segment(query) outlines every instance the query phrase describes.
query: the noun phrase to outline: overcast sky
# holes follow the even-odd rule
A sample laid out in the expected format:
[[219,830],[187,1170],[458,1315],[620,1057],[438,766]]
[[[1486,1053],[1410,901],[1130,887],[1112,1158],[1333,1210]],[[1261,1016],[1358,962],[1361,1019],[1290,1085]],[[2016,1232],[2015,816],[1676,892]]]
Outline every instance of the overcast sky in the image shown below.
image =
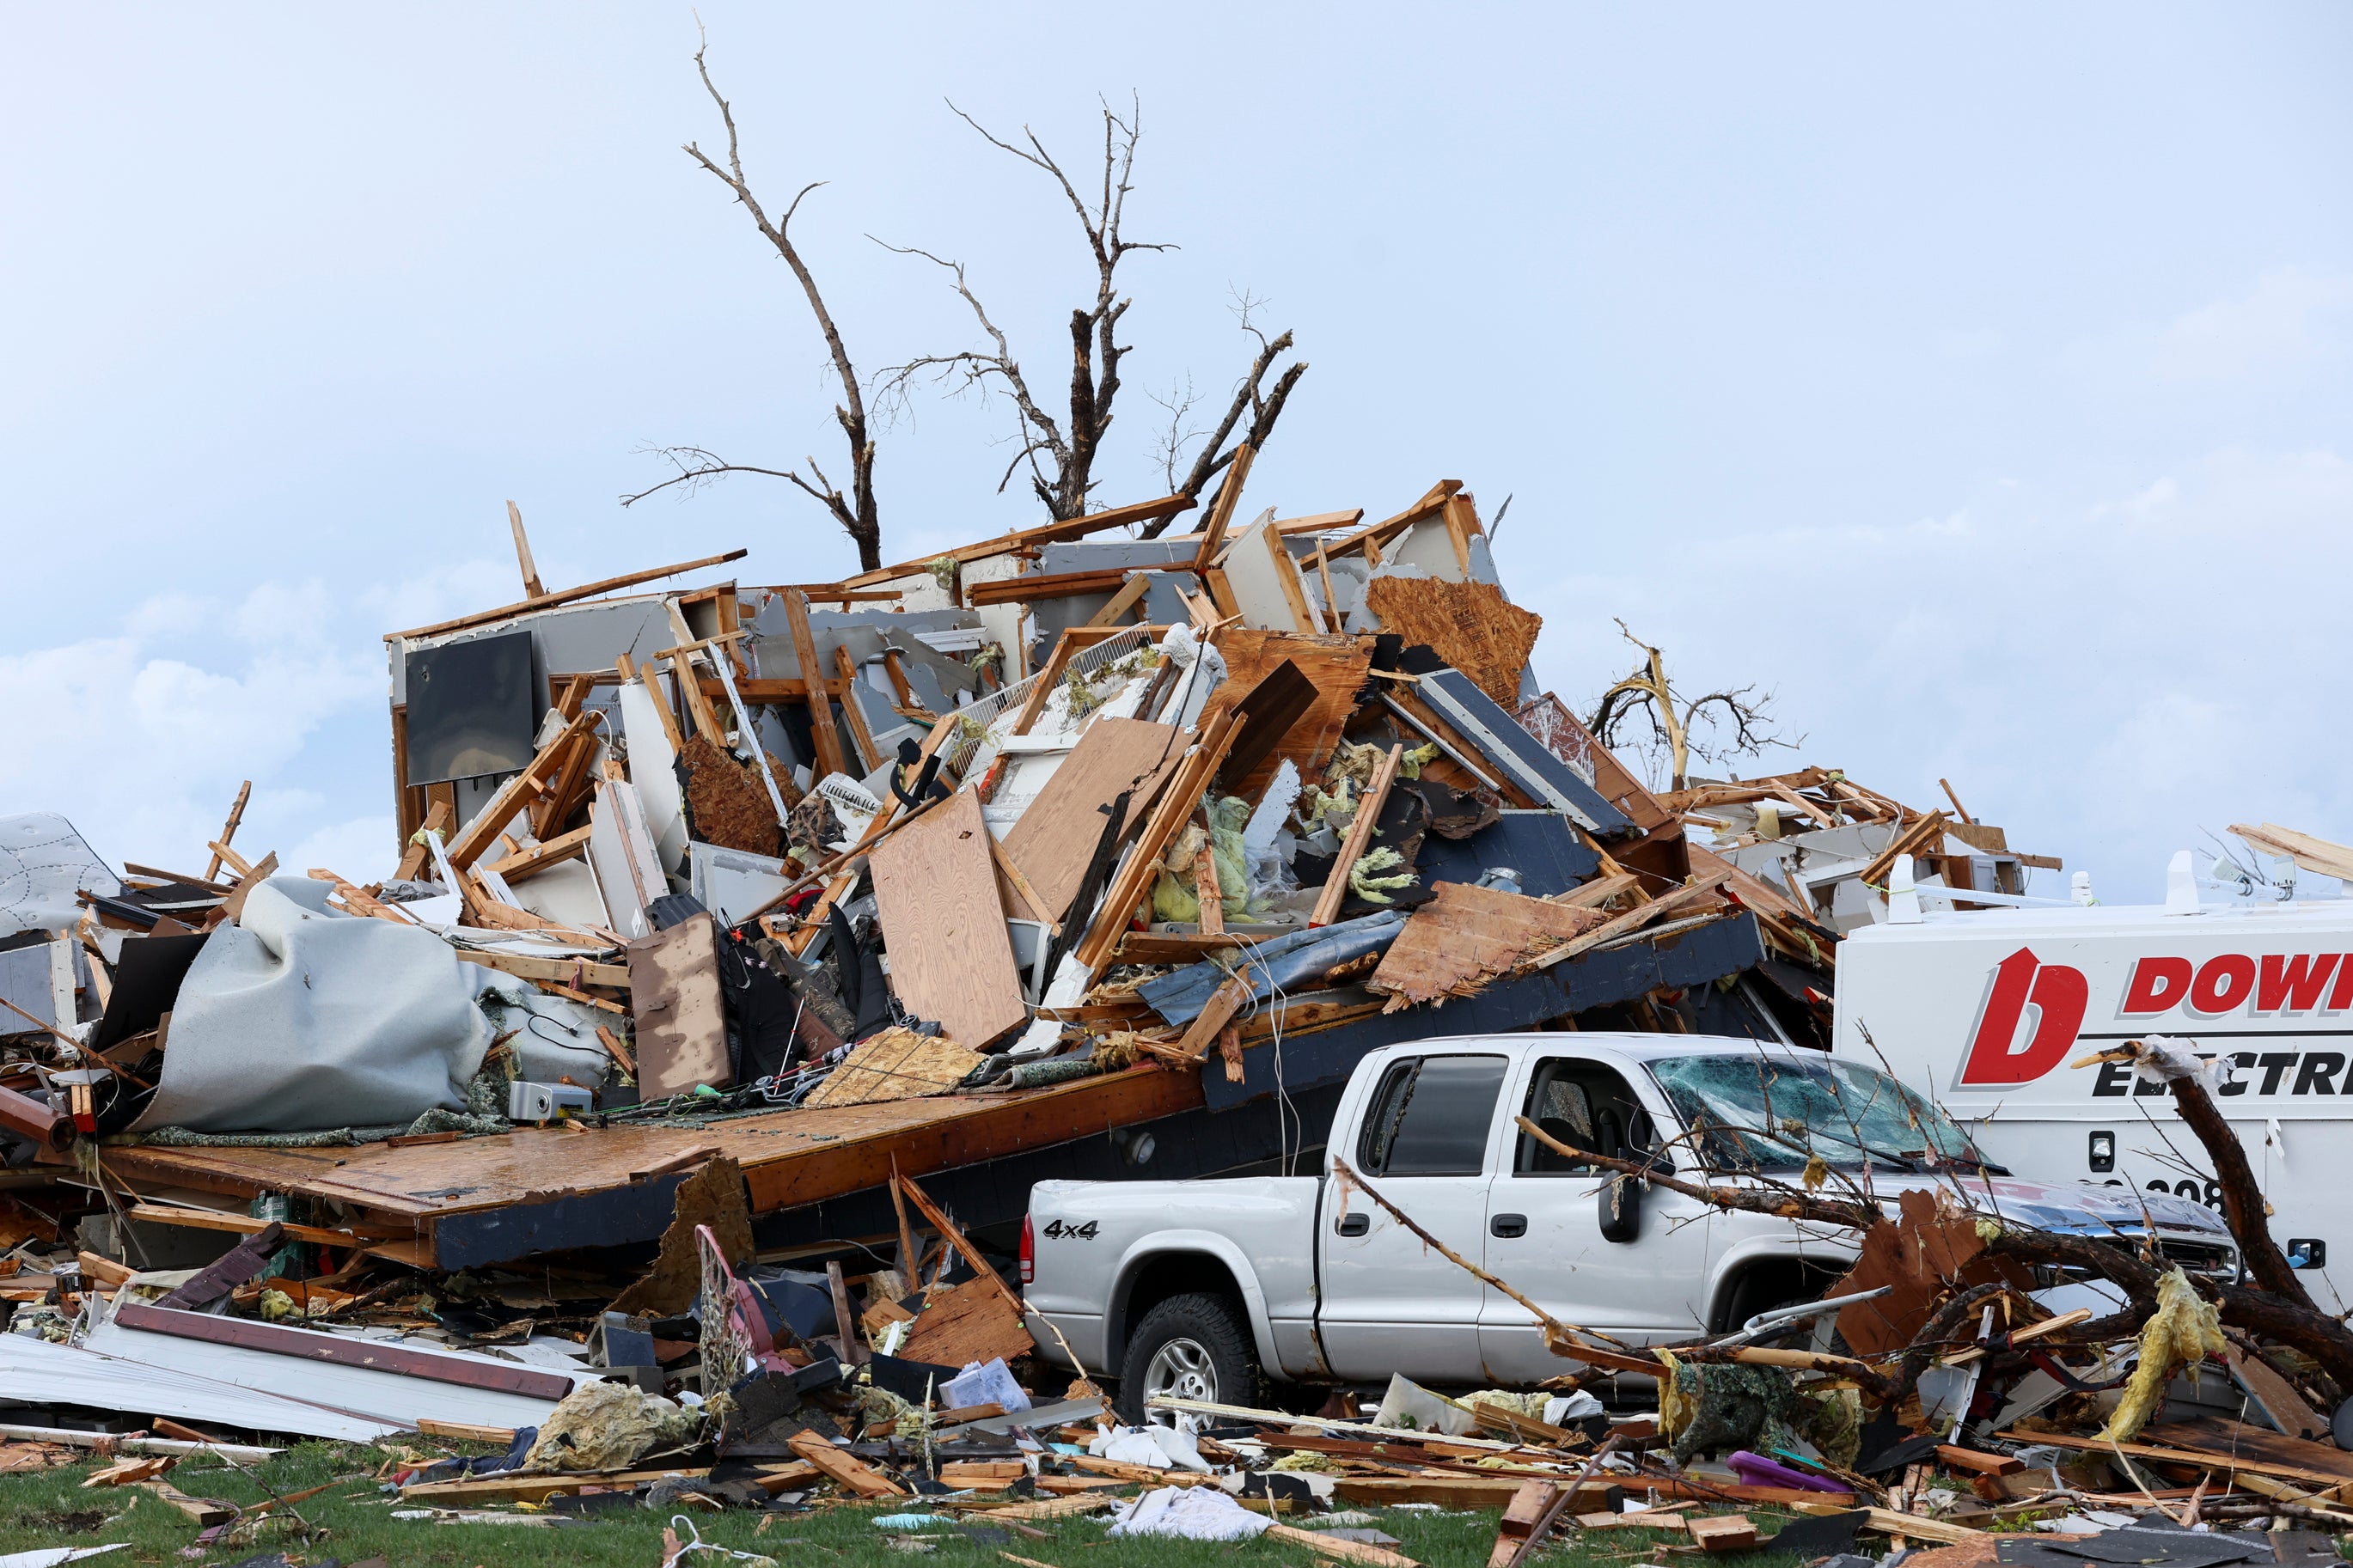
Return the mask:
[[[1512,593],[1544,616],[1538,678],[1581,710],[1630,659],[1613,616],[1662,645],[1684,684],[1769,687],[1800,753],[1926,808],[1944,776],[2018,847],[2063,856],[2111,902],[2160,896],[2166,854],[2233,821],[2274,820],[2349,841],[2344,592],[2353,554],[2353,11],[2340,5],[1909,7],[774,6],[705,0],[712,69],[736,104],[749,173],[773,205],[818,179],[795,226],[863,373],[972,335],[937,272],[866,237],[958,256],[1041,386],[1068,374],[1062,322],[1092,286],[1080,232],[1052,187],[959,123],[947,99],[1008,133],[1026,122],[1075,165],[1093,155],[1100,94],[1144,105],[1130,235],[1183,247],[1128,262],[1127,378],[1100,500],[1160,495],[1151,394],[1184,381],[1219,399],[1247,358],[1231,302],[1246,292],[1313,364],[1250,483],[1251,508],[1398,510],[1444,477],[1511,510],[1496,546]],[[821,344],[785,269],[681,143],[717,136],[687,6],[138,7],[6,5],[0,63],[0,420],[8,615],[0,623],[0,811],[63,810],[107,858],[196,867],[241,777],[258,785],[239,845],[367,879],[394,855],[382,632],[519,596],[502,503],[520,503],[550,586],[748,545],[744,582],[819,581],[854,568],[851,547],[797,491],[756,477],[624,511],[616,498],[659,477],[648,444],[691,441],[754,464],[841,463]],[[929,397],[882,437],[877,480],[892,559],[1043,520],[1035,500],[996,492],[1009,412]]]

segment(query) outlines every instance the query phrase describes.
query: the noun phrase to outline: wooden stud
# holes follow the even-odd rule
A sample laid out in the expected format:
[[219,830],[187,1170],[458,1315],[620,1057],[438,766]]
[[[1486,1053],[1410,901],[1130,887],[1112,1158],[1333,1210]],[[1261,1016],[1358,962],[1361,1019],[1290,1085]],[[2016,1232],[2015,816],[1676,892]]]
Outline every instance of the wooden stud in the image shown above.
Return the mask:
[[997,868],[1030,912],[1029,917],[1046,924],[1052,935],[1060,935],[1061,927],[1053,911],[1006,851],[1001,841],[990,834],[990,847]]
[[1243,487],[1254,458],[1254,449],[1247,441],[1237,446],[1229,468],[1206,519],[1195,559],[1196,571],[1205,570],[1218,556],[1224,543],[1224,537],[1238,507]]
[[707,644],[671,650],[670,661],[673,677],[681,695],[682,703],[698,733],[712,745],[723,750],[726,744],[724,729],[694,672],[692,661],[698,649],[708,652]]
[[1206,838],[1197,853],[1194,869],[1198,902],[1199,907],[1198,930],[1202,935],[1222,935],[1224,931],[1224,902],[1221,887],[1217,874],[1213,843]]
[[842,713],[850,730],[853,742],[864,760],[866,770],[881,767],[885,760],[876,742],[853,689],[858,678],[858,668],[846,646],[836,645],[835,656]]
[[1404,747],[1401,742],[1392,746],[1378,766],[1358,802],[1356,812],[1324,889],[1315,904],[1309,922],[1311,927],[1322,927],[1333,922],[1347,892],[1354,866],[1370,844],[1377,818],[1401,763]]
[[1336,594],[1329,568],[1329,557],[1328,547],[1319,542],[1314,559],[1324,595],[1324,601],[1330,631],[1335,635],[1344,632],[1344,618],[1337,603]]
[[507,881],[520,879],[545,868],[586,854],[591,829],[585,826],[561,834],[489,866],[488,869]]
[[[406,881],[418,878],[430,858],[429,849],[422,842],[405,845],[403,855],[395,871],[393,879]],[[419,829],[421,833],[447,836],[452,810],[447,802],[436,801],[427,814]]]
[[637,1076],[637,1066],[632,1057],[608,1026],[599,1025],[596,1031],[599,1041],[611,1058],[634,1080]]
[[518,505],[512,499],[506,504],[525,595],[527,600],[539,600],[548,595],[538,575]]
[[1148,590],[1149,579],[1142,570],[1133,572],[1112,599],[1089,620],[1088,626],[1100,627],[1118,625],[1140,604]]
[[849,772],[833,717],[829,691],[809,622],[807,595],[797,589],[787,589],[783,596],[788,629],[799,671],[807,689],[807,699],[817,755],[818,777]]
[[1251,997],[1251,989],[1239,975],[1229,975],[1211,994],[1177,1044],[1178,1054],[1194,1063],[1203,1061],[1223,1030]]
[[[226,846],[232,841],[250,795],[253,782],[247,780],[242,784],[219,837],[218,846]],[[224,855],[216,847],[205,875],[204,880],[210,881],[218,877],[224,863]]]

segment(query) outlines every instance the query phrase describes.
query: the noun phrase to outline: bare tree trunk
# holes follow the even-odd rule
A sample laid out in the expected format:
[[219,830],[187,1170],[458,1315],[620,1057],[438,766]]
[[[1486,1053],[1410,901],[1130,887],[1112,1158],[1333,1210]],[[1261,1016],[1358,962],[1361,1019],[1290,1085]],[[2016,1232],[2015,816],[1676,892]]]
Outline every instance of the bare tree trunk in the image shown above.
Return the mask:
[[661,483],[621,499],[625,507],[670,486],[684,485],[689,491],[726,473],[754,473],[785,479],[824,505],[858,547],[861,571],[873,571],[882,566],[879,518],[873,489],[874,447],[858,374],[813,275],[789,237],[789,226],[802,200],[822,182],[804,186],[779,219],[772,221],[753,193],[742,166],[738,132],[728,102],[714,86],[705,63],[706,42],[694,58],[702,82],[722,115],[728,137],[724,168],[691,142],[683,149],[698,164],[728,186],[798,280],[826,342],[842,396],[834,412],[849,447],[850,489],[847,496],[828,479],[813,457],[804,459],[814,482],[797,471],[732,463],[702,447],[674,447],[657,450],[680,471]]

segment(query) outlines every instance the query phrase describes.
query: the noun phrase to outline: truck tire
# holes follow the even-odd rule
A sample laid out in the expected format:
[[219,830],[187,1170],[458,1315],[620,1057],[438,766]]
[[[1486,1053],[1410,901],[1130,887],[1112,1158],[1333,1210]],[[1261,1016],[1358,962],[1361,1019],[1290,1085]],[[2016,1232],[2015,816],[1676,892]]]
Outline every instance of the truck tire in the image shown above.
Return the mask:
[[1226,1299],[1208,1293],[1185,1293],[1165,1300],[1145,1314],[1130,1342],[1122,1363],[1116,1412],[1127,1425],[1143,1425],[1145,1397],[1164,1394],[1217,1403],[1254,1405],[1258,1403],[1261,1373],[1249,1331]]

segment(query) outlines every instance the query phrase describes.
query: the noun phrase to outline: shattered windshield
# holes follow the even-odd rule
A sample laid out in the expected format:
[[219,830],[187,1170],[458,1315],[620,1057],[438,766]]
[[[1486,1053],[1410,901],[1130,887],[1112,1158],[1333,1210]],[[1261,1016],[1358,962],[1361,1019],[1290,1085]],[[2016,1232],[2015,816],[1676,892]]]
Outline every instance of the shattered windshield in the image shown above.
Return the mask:
[[1813,1154],[1832,1164],[1924,1169],[1937,1160],[1984,1163],[1965,1134],[1936,1107],[1880,1071],[1830,1058],[1796,1058],[1760,1052],[1662,1058],[1651,1063],[1651,1071],[1685,1124],[1694,1130],[1698,1152],[1712,1168],[1736,1170],[1803,1167]]

